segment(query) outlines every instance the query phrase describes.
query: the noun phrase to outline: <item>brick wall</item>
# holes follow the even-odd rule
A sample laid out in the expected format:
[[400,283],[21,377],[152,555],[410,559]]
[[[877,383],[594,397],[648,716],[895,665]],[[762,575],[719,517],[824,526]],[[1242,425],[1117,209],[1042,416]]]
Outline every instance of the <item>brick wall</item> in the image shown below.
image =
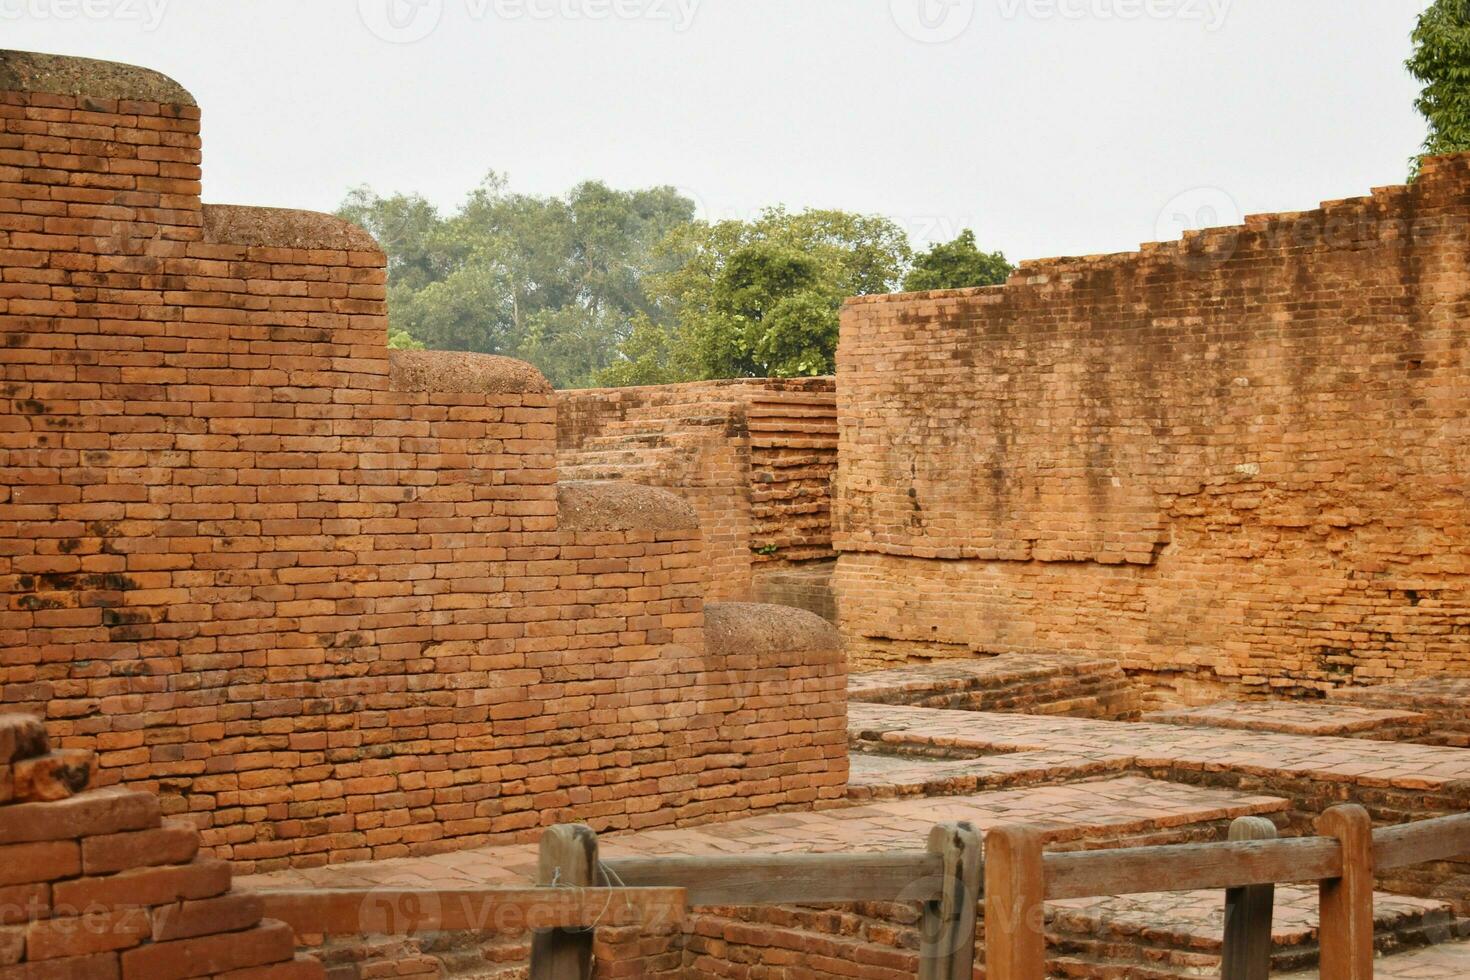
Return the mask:
[[208,977],[259,980],[322,980],[325,970],[313,957],[297,957],[293,932],[283,923],[263,919],[263,903],[257,895],[231,891],[231,865],[200,854],[200,834],[190,821],[164,819],[158,800],[148,793],[115,789],[88,790],[95,759],[85,750],[50,751],[45,731],[37,718],[0,713],[0,979],[11,980],[42,978],[111,978],[115,980],[177,980]]
[[559,392],[558,455],[563,474],[577,479],[617,479],[676,489],[694,503],[703,525],[712,579],[711,598],[751,600],[753,578],[781,566],[831,559],[830,486],[836,467],[835,391],[831,378],[715,381],[651,387]]
[[1266,216],[1132,254],[1028,263],[1000,288],[853,300],[844,311],[838,364],[841,466],[834,535],[841,557],[836,578],[844,631],[858,665],[971,652],[1083,651],[1108,654],[1168,684],[1310,693],[1404,673],[1470,673],[1470,529],[1465,508],[1470,380],[1464,335],[1470,288],[1470,157],[1431,162],[1421,181],[1302,213]]
[[[840,796],[846,760],[794,758],[826,741],[810,730],[732,738],[722,663],[710,662],[702,626],[707,577],[695,512],[668,492],[557,485],[555,401],[547,383],[530,365],[486,356],[386,350],[385,257],[363,231],[321,214],[199,205],[199,111],[176,83],[138,68],[10,52],[0,54],[0,444],[7,476],[0,490],[0,701],[44,716],[60,745],[98,751],[100,781],[159,793],[165,814],[191,818],[210,852],[248,870],[448,850],[579,819],[607,829],[704,818],[741,810]],[[840,706],[841,676],[802,688]]]

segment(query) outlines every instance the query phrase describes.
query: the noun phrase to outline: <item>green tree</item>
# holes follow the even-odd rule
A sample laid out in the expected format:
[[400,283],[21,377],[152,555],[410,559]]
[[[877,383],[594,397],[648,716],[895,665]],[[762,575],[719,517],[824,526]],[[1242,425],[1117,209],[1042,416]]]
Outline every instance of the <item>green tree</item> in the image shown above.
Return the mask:
[[604,384],[661,383],[709,378],[819,375],[833,371],[840,305],[846,297],[893,290],[912,255],[905,233],[888,219],[831,210],[810,210],[795,214],[773,207],[753,221],[697,222],[675,228],[660,249],[673,269],[649,278],[658,310],[674,313],[671,322],[641,322],[622,347],[620,360],[600,375]]
[[[1414,52],[1407,62],[1407,68],[1414,78],[1424,85],[1416,106],[1428,121],[1429,131],[1422,148],[1424,155],[1444,154],[1470,150],[1470,0],[1435,0],[1420,17],[1412,34]],[[1413,175],[1417,176],[1419,161],[1417,157],[1413,164]]]
[[611,363],[639,320],[670,322],[672,315],[650,296],[645,282],[650,275],[672,271],[675,260],[658,248],[663,239],[693,218],[693,203],[668,187],[622,192],[598,182],[585,182],[560,198],[509,193],[505,179],[492,173],[454,214],[443,215],[420,197],[409,195],[378,196],[365,187],[351,191],[337,214],[370,230],[389,252],[389,312],[392,329],[434,349],[479,351],[531,360],[559,387],[588,386]]
[[987,253],[978,249],[973,231],[967,228],[951,242],[936,244],[916,257],[912,268],[904,279],[903,288],[907,293],[1003,284],[1015,268],[1000,251]]

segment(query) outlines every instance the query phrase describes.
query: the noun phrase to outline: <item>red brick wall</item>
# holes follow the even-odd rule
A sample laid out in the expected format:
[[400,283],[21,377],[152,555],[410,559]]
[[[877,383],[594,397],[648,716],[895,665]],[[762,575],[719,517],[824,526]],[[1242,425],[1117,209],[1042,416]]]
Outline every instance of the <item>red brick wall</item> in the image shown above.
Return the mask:
[[[160,793],[165,813],[191,817],[210,852],[249,870],[453,849],[574,819],[613,829],[731,813],[840,795],[846,764],[822,754],[825,782],[806,761],[770,759],[774,743],[726,732],[731,714],[704,647],[702,546],[695,513],[670,494],[648,491],[621,512],[607,491],[557,487],[555,402],[546,381],[530,366],[498,358],[385,350],[384,255],[364,232],[321,214],[199,205],[199,112],[175,83],[136,68],[12,53],[1,57],[0,154],[0,445],[7,476],[0,490],[0,701],[42,714],[61,745],[99,749],[101,780]],[[821,744],[813,729],[787,736],[776,756]],[[801,688],[838,702],[841,676]]]
[[1410,672],[1470,672],[1470,528],[1467,524],[1467,348],[1470,158],[1435,161],[1420,182],[1295,215],[1271,216],[1135,254],[1025,264],[1003,288],[853,300],[844,311],[839,366],[842,471],[834,536],[842,555],[837,581],[843,626],[855,662],[979,651],[1078,650],[1116,655],[1127,668],[1171,682],[1308,692]]
[[558,459],[565,474],[580,479],[620,479],[677,490],[694,503],[704,529],[712,580],[711,598],[746,601],[752,598],[752,576],[769,567],[831,558],[830,487],[836,468],[835,392],[831,378],[731,380],[633,388],[559,392]]
[[[36,718],[0,713],[0,977],[15,980],[38,978],[119,978],[123,980],[179,980],[186,977],[250,977],[259,980],[323,980],[324,969],[313,957],[297,957],[292,929],[280,922],[263,919],[263,903],[257,895],[233,891],[230,864],[200,854],[200,833],[188,820],[165,820],[157,799],[149,793],[114,789],[88,790],[88,753],[74,749],[50,754],[44,729]],[[63,782],[36,775],[68,771]]]

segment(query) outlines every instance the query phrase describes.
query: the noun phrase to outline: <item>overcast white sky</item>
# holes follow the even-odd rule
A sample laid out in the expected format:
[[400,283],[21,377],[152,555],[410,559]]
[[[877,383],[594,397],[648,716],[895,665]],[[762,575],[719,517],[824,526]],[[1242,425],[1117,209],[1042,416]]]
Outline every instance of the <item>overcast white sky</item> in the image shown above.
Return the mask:
[[1425,129],[1412,107],[1416,87],[1402,67],[1413,22],[1426,0],[0,0],[0,46],[120,60],[157,68],[186,85],[203,106],[206,201],[332,209],[351,185],[418,192],[451,207],[490,169],[507,172],[515,190],[555,194],[588,177],[623,187],[672,184],[694,197],[708,217],[744,216],[767,204],[836,207],[893,216],[918,240],[952,237],[964,225],[1013,259],[1131,249],[1157,237],[1176,237],[1181,219],[1304,208],[1401,180]]

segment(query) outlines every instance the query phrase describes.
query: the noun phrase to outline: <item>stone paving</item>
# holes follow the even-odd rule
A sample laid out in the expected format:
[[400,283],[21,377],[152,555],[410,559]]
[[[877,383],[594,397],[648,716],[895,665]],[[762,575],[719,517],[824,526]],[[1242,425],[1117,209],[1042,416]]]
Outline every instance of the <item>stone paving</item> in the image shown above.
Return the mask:
[[1425,736],[1433,721],[1430,715],[1413,711],[1370,708],[1338,703],[1268,701],[1264,702],[1225,702],[1199,707],[1170,709],[1146,714],[1142,720],[1154,723],[1219,728],[1313,736],[1343,736],[1389,741],[1409,741]]
[[1032,714],[1119,719],[1138,719],[1142,703],[1142,693],[1126,676],[1114,659],[1060,654],[1010,655],[942,661],[848,675],[848,701],[966,710],[1024,712]]
[[[929,829],[938,822],[968,820],[983,830],[1006,823],[1040,826],[1055,849],[1067,849],[1098,841],[1134,844],[1194,838],[1180,828],[1197,827],[1216,837],[1228,821],[1240,816],[1281,814],[1288,802],[1268,796],[1189,787],[1137,777],[1125,778],[931,799],[896,800],[834,810],[758,816],[720,824],[603,836],[600,841],[603,857],[670,854],[817,853],[923,849]],[[523,884],[536,873],[536,847],[510,844],[426,857],[394,859],[278,872],[237,879],[243,888],[309,887],[446,887]]]
[[886,751],[971,757],[988,753],[1041,752],[1060,753],[1076,763],[1127,760],[1138,766],[1225,769],[1262,776],[1289,776],[1360,785],[1415,790],[1442,790],[1470,780],[1470,752],[1447,747],[1386,743],[1366,751],[1361,740],[1331,737],[1311,737],[1144,723],[1121,723],[1084,719],[928,709],[894,705],[850,704],[848,731],[856,744]]
[[1416,711],[1431,715],[1434,721],[1431,731],[1435,744],[1470,747],[1470,677],[1427,677],[1367,688],[1348,688],[1332,692],[1330,696],[1334,702],[1386,709]]
[[[1115,978],[1122,963],[1148,968],[1150,978],[1190,978],[1217,973],[1223,944],[1224,922],[1223,892],[1194,891],[1172,893],[1068,900],[1048,903],[1046,912],[1055,970],[1068,977]],[[1380,953],[1394,953],[1470,936],[1470,923],[1457,919],[1447,903],[1381,893],[1375,893],[1375,944]],[[1273,971],[1280,972],[1316,965],[1320,903],[1317,888],[1286,885],[1276,888],[1273,918]]]
[[[1375,965],[1376,980],[1465,980],[1470,977],[1470,943],[1463,942],[1426,948],[1379,960]],[[1308,973],[1294,974],[1284,980],[1315,980],[1318,976],[1316,970]]]

